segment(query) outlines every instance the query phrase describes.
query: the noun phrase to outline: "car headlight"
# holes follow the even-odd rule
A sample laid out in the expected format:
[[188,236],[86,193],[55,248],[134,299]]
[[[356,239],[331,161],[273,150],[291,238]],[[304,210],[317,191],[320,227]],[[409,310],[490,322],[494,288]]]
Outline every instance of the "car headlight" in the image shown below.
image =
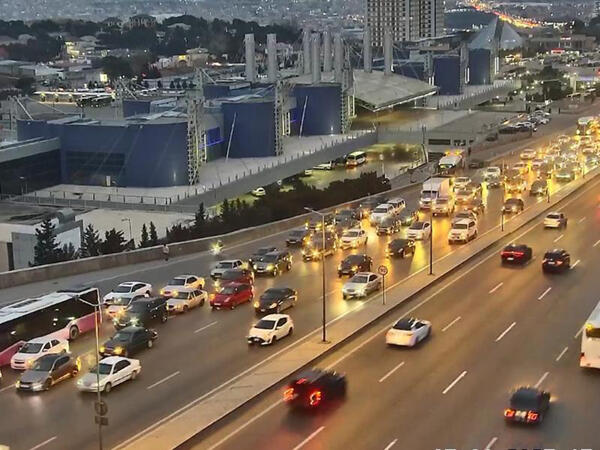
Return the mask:
[[33,390],[41,389],[42,387],[42,383],[38,382],[34,383],[33,382],[31,386]]
[[273,264],[269,264],[266,266],[266,270],[268,271],[272,271],[274,269],[274,265]]
[[105,346],[101,346],[99,350],[101,352],[99,353],[104,353],[106,349],[105,350]]
[[356,272],[358,270],[358,266],[354,265],[356,266],[352,266],[352,271]]
[[260,304],[259,301],[255,301],[254,303],[254,307],[257,308],[259,308]]
[[318,256],[319,255],[319,251],[315,249],[315,250],[312,251],[312,255],[314,256]]
[[277,307],[277,303],[276,302],[272,302],[269,306],[269,308],[275,308]]
[[16,384],[15,382],[15,387],[18,388],[19,388],[21,383],[20,380],[17,380]]
[[134,317],[133,316],[130,321],[132,325],[137,325],[139,323],[139,319]]
[[118,346],[114,349],[114,353],[117,355],[121,355],[123,352],[123,348]]
[[361,285],[358,289],[357,287],[357,291],[358,291],[362,293],[364,293],[366,291],[366,287],[364,284],[362,287]]

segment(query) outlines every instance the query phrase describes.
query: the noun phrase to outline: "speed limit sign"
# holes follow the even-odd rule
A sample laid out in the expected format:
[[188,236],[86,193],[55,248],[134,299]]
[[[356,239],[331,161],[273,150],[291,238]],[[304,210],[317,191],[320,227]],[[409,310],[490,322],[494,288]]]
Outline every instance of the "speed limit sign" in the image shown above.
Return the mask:
[[380,265],[378,268],[378,273],[383,276],[387,275],[388,271],[388,270],[387,266],[383,265]]

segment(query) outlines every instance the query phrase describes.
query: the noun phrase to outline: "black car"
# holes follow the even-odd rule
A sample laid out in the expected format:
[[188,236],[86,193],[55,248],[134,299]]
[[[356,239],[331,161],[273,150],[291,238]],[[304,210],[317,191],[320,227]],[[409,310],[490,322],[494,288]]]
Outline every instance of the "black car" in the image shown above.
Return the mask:
[[293,289],[285,287],[268,288],[254,304],[254,309],[257,314],[261,314],[278,313],[288,308],[295,306],[298,297],[297,295],[297,291]]
[[294,377],[284,390],[284,401],[293,408],[314,409],[333,400],[342,398],[346,395],[347,383],[345,375],[332,371],[318,369],[314,369],[306,370]]
[[339,236],[341,236],[345,230],[346,231],[352,229],[360,228],[360,222],[353,218],[345,218],[338,220],[336,219],[334,228],[334,232]]
[[388,243],[386,250],[386,256],[391,257],[399,257],[403,258],[410,255],[414,255],[415,249],[415,241],[411,239],[396,239]]
[[554,249],[545,253],[544,258],[542,262],[542,268],[544,272],[555,272],[567,270],[570,268],[570,255],[563,249]]
[[522,199],[516,198],[509,198],[505,200],[502,209],[502,214],[518,213],[524,211],[524,203]]
[[524,244],[508,244],[501,252],[501,260],[502,264],[524,264],[532,259],[532,248]]
[[127,309],[120,315],[115,318],[114,323],[115,328],[118,330],[131,326],[146,326],[154,321],[159,321],[164,324],[168,319],[167,302],[167,297],[151,297],[149,298],[141,298],[133,301]]
[[466,210],[471,211],[478,215],[483,213],[485,209],[485,204],[481,198],[477,197],[473,199],[472,199],[465,204],[462,205],[462,209]]
[[311,241],[310,245],[307,245],[302,251],[302,256],[304,261],[313,261],[320,260],[324,256],[332,256],[336,251],[338,246],[336,237],[333,233],[327,232],[325,236],[325,245],[323,245],[323,239],[321,233],[316,234],[314,238]]
[[543,195],[547,195],[548,193],[548,186],[547,181],[543,179],[539,179],[534,181],[531,186],[530,192],[530,196]]
[[254,262],[258,260],[263,256],[269,253],[277,251],[277,248],[273,246],[268,246],[266,247],[262,247],[256,250],[248,259],[248,263],[251,268],[253,264],[254,264]]
[[419,216],[418,211],[415,210],[405,209],[399,215],[400,222],[402,226],[409,226],[418,221],[419,220]]
[[331,228],[334,224],[334,216],[331,214],[326,214],[323,216],[318,216],[310,218],[306,223],[306,229],[313,231],[321,231],[323,226],[323,222],[324,222],[326,230]]
[[117,356],[128,357],[141,350],[147,348],[151,348],[158,336],[157,331],[141,327],[129,326],[120,330],[100,347],[100,353],[103,357],[116,355]]
[[258,275],[263,274],[269,274],[273,276],[276,276],[285,271],[291,270],[292,264],[292,257],[289,251],[276,251],[268,253],[264,255],[254,262],[253,267],[254,272]]
[[383,235],[390,235],[398,232],[401,228],[401,223],[399,217],[394,215],[395,216],[389,216],[384,218],[377,224],[376,228],[376,232],[378,236]]
[[290,232],[286,240],[286,245],[289,246],[304,247],[310,239],[311,235],[311,231],[306,229],[298,229]]
[[382,197],[369,197],[360,203],[360,208],[362,212],[362,217],[369,217],[373,209],[375,209],[379,204],[385,203],[386,199]]
[[337,222],[345,220],[343,219],[348,219],[361,220],[362,218],[362,214],[360,208],[346,208],[336,212],[335,217],[335,221]]
[[359,272],[370,272],[372,267],[372,258],[365,254],[353,254],[348,256],[343,260],[342,260],[338,267],[338,276],[341,277],[344,275],[353,276]]
[[468,167],[474,169],[483,168],[485,165],[485,161],[478,159],[471,159],[468,164]]
[[498,188],[502,186],[502,179],[498,176],[491,176],[487,178],[486,183],[487,187],[490,188]]
[[550,405],[550,393],[531,387],[520,387],[511,395],[509,407],[504,410],[505,421],[513,423],[536,424],[541,423],[549,409]]

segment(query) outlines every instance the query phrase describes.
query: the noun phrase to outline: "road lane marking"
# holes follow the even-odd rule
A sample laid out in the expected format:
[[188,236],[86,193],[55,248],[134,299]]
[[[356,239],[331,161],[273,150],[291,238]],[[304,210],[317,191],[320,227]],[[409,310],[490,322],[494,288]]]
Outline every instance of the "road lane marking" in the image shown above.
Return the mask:
[[568,346],[566,346],[557,357],[555,360],[557,362],[561,359],[564,354],[568,351]]
[[443,393],[444,395],[452,389],[467,373],[467,371],[465,370],[449,385],[442,391],[442,395]]
[[148,390],[153,388],[163,383],[176,376],[180,374],[180,373],[181,372],[177,371],[173,373],[160,380],[155,383],[152,384],[147,387]]
[[[193,407],[216,392],[221,390],[262,365],[278,356],[282,353],[298,345],[321,330],[321,326],[301,338],[267,357],[249,368],[236,375],[155,422],[117,445],[115,450],[124,448],[141,437],[153,431],[164,424],[173,420],[183,412]],[[434,293],[407,311],[401,318],[405,317],[430,301],[446,289],[492,258],[497,257],[497,253],[490,253],[467,270],[457,275]],[[237,429],[233,431],[208,450],[213,450],[247,426],[283,402],[278,401]],[[565,202],[563,208],[571,204],[597,186],[600,182],[595,181]],[[396,321],[377,332],[361,345],[339,359],[335,364],[339,363],[370,341],[389,329]],[[427,265],[392,285],[389,290],[407,281],[427,269]],[[516,241],[538,227],[539,223],[535,223],[514,237],[513,241]],[[336,322],[352,312],[364,306],[363,303],[341,314],[327,324],[328,325]],[[433,262],[443,261],[456,251],[452,251]],[[499,228],[498,224],[480,236]],[[374,296],[365,302],[366,303],[380,297]]]
[[539,387],[547,377],[549,374],[549,372],[545,372],[534,386],[537,390]]
[[36,450],[52,442],[57,439],[57,436],[54,436],[42,442],[41,443],[36,445],[29,450]]
[[215,321],[213,322],[208,324],[194,331],[194,334],[198,333],[218,323],[219,322]]
[[555,238],[553,242],[555,243],[557,242],[564,237],[564,234],[559,235],[557,238]]
[[319,434],[325,427],[326,426],[321,426],[321,427],[311,434],[299,444],[292,449],[294,450],[298,450]]
[[1,393],[10,389],[16,389],[16,384],[12,384],[10,385],[0,389],[0,393]]
[[550,292],[552,288],[550,287],[548,287],[538,298],[538,300],[541,300]]
[[495,342],[499,342],[516,324],[516,322],[513,322],[510,326],[501,333],[495,340]]
[[585,327],[585,325],[583,325],[583,326],[579,328],[578,332],[575,334],[574,339],[578,339],[583,331]]
[[384,449],[385,450],[389,450],[397,443],[398,439],[395,439],[389,443]]
[[578,223],[581,223],[585,221],[586,219],[585,215],[584,217],[583,217],[580,219],[579,219]]
[[393,373],[404,365],[404,361],[403,361],[397,365],[381,378],[379,379],[379,383],[383,382],[386,379],[393,374]]
[[593,247],[595,247],[599,245],[600,244],[600,240],[596,241],[593,245]]
[[493,437],[484,448],[484,450],[491,450],[491,449],[496,442],[497,442],[498,438],[499,437]]
[[459,316],[456,318],[442,329],[442,332],[444,332],[448,330],[449,328],[460,320],[461,320],[461,316]]
[[501,282],[489,291],[489,294],[492,294],[497,290],[503,285],[503,282]]
[[577,260],[571,265],[570,269],[572,269],[579,264],[580,260],[579,258],[578,260]]

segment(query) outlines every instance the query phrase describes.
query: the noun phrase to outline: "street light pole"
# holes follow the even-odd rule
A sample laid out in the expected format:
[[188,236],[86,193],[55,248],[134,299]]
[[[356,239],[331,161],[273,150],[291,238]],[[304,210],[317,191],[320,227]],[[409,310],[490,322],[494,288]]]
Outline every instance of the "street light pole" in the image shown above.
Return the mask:
[[429,275],[433,275],[433,213],[434,201],[437,200],[437,193],[435,199],[435,200],[431,202],[430,209],[430,226],[429,249]]
[[321,256],[322,260],[321,262],[322,268],[322,342],[327,344],[326,335],[326,282],[325,259],[326,238],[325,227],[325,214],[308,207],[303,208],[310,212],[317,214],[321,216],[322,222],[322,252]]
[[[95,316],[94,320],[95,328],[95,342],[96,350],[95,354],[96,364],[96,371],[97,393],[97,404],[100,405],[102,404],[100,385],[99,362],[100,361],[99,344],[99,336],[98,321],[101,313],[100,309],[99,298],[97,304],[90,303],[84,300],[79,297],[76,297],[79,301],[93,307]],[[98,419],[98,440],[99,450],[103,450],[102,429],[102,421]]]

